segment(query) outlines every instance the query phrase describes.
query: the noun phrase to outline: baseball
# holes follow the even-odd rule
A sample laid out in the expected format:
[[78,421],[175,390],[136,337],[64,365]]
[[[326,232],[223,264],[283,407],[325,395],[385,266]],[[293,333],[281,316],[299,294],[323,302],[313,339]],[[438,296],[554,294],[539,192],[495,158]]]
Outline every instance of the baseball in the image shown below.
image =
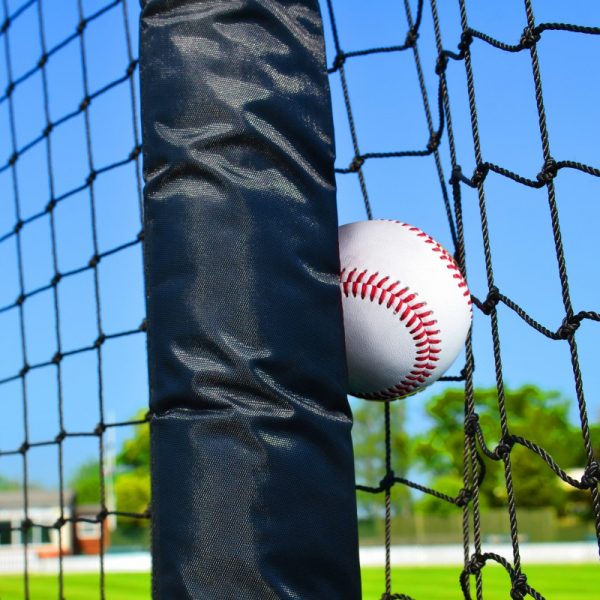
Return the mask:
[[462,349],[470,327],[472,315],[470,294],[463,276],[450,254],[436,241],[416,227],[397,221],[375,220],[344,225],[339,230],[340,258],[341,265],[340,277],[350,394],[357,397],[376,400],[391,400],[412,394],[434,382],[449,368]]

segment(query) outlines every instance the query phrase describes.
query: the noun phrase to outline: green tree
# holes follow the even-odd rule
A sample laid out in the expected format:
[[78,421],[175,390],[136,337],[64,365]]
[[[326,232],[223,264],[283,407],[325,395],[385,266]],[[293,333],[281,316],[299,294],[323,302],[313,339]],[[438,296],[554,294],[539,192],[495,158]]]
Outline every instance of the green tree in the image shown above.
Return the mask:
[[[150,448],[149,427],[147,422],[135,425],[133,437],[125,441],[121,450],[117,457],[117,465],[128,471],[134,469],[142,468],[148,471],[150,464]],[[145,419],[145,411],[141,410],[134,416],[134,420],[139,421]]]
[[[514,390],[506,390],[505,395],[510,433],[527,439],[544,448],[563,469],[583,466],[586,462],[579,428],[569,422],[568,414],[570,401],[557,391],[544,391],[533,385],[526,385]],[[427,410],[433,421],[431,428],[414,440],[413,452],[416,466],[429,475],[431,484],[453,495],[463,486],[462,475],[464,436],[464,391],[457,389],[449,389],[428,401]],[[569,492],[541,458],[526,448],[516,445],[510,453],[516,499],[519,507],[553,507],[560,514],[565,511]],[[475,390],[475,404],[481,428],[488,447],[492,450],[501,439],[497,394],[496,388]],[[503,462],[486,458],[484,460],[486,471],[485,478],[480,488],[480,500],[483,508],[505,506],[507,499]],[[417,502],[417,509],[438,513],[449,510],[444,504],[427,497]]]
[[[149,427],[148,422],[135,425],[133,437],[125,441],[121,450],[117,457],[117,473],[115,481],[115,493],[117,501],[117,510],[125,512],[141,513],[146,510],[150,502],[150,450]],[[146,520],[132,519],[122,519],[120,525],[130,528],[145,528],[150,523]],[[135,416],[135,420],[143,420],[146,411],[141,411]]]
[[[145,511],[150,501],[150,453],[149,430],[147,422],[135,426],[133,436],[125,441],[116,461],[116,472],[114,476],[114,490],[116,498],[117,511],[140,513]],[[76,494],[76,501],[80,504],[96,504],[100,502],[100,472],[98,460],[91,460],[81,465],[70,480],[70,486]],[[121,519],[120,525],[126,528],[148,527],[148,520]],[[145,412],[141,411],[135,416],[135,420],[142,420]]]
[[[360,400],[355,406],[353,412],[354,423],[352,433],[355,461],[356,481],[376,488],[385,475],[385,404],[381,402]],[[405,475],[410,463],[408,452],[410,446],[409,439],[404,427],[405,417],[405,401],[398,401],[390,405],[392,467],[396,475]],[[383,495],[360,492],[357,496],[359,515],[360,519],[380,518],[383,505]],[[395,486],[394,491],[396,511],[400,507],[401,512],[409,511],[410,495],[407,489],[402,486]]]
[[12,480],[0,475],[0,491],[7,491],[16,490],[21,488],[21,484],[19,482]]
[[77,504],[96,504],[100,502],[100,469],[99,462],[95,460],[90,460],[80,466],[71,478],[69,482],[71,489],[75,492]]

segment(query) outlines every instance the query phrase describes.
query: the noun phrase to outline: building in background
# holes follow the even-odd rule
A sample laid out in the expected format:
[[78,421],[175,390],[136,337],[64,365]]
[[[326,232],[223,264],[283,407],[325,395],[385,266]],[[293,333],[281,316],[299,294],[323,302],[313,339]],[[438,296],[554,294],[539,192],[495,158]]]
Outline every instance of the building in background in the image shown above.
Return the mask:
[[[62,548],[63,555],[78,554],[99,554],[101,544],[101,527],[104,527],[104,544],[105,550],[110,543],[110,531],[114,528],[113,521],[105,519],[102,525],[94,521],[101,509],[100,505],[76,505],[76,495],[70,491],[65,491],[63,517],[67,522],[61,529],[62,535],[53,526],[61,516],[59,491],[53,490],[42,490],[28,489],[28,517],[33,523],[47,525],[48,527],[33,527],[27,532],[29,549],[41,558],[50,558],[58,556]],[[0,555],[13,553],[17,550],[21,551],[25,534],[20,528],[25,517],[23,495],[22,490],[0,491]],[[76,522],[71,521],[75,517]]]

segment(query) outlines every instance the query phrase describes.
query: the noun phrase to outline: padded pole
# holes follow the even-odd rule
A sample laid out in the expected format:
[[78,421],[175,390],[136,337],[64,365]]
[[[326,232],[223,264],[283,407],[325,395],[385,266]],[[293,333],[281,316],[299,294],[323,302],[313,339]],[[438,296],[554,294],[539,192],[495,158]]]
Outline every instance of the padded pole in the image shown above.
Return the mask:
[[141,23],[141,68],[145,195],[145,250],[152,419],[153,594],[154,600],[360,599],[360,585],[350,412],[345,393],[346,378],[338,264],[332,120],[321,20],[317,0],[146,0]]

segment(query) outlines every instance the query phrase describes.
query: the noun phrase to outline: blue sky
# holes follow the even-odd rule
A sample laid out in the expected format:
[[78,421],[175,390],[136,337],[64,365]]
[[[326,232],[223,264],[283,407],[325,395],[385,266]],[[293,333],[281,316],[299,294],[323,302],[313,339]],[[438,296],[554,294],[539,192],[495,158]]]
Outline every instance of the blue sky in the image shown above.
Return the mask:
[[[496,285],[544,326],[556,331],[564,316],[546,190],[530,189],[491,173],[485,184]],[[471,47],[483,158],[533,179],[543,164],[530,56],[528,51],[510,55],[475,39]],[[597,117],[600,85],[589,73],[600,46],[600,37],[547,31],[538,45],[552,156],[557,160],[570,159],[597,166],[600,121]],[[428,134],[412,52],[348,59],[346,72],[361,153],[425,148]],[[420,227],[451,249],[452,245],[433,158],[374,159],[363,167],[375,217],[400,219]],[[597,310],[600,287],[598,277],[600,269],[594,257],[600,208],[597,200],[600,189],[600,179],[563,169],[555,181],[574,310]],[[567,342],[552,342],[529,327],[508,308],[499,306],[499,318],[505,381],[509,387],[529,383],[560,390],[573,401],[571,416],[577,422],[574,386]],[[408,26],[402,2],[344,0],[334,4],[342,48],[346,51],[402,43]],[[467,2],[470,26],[507,43],[517,43],[527,20],[522,1]],[[464,62],[450,61],[447,72],[451,107],[459,160],[465,174],[470,175],[475,165]],[[487,292],[477,192],[463,186],[467,265],[470,287],[474,295],[484,299]],[[595,345],[598,323],[585,321],[577,334],[587,399],[592,419],[600,419],[599,383]],[[475,384],[493,386],[495,379],[489,319],[474,310]],[[547,21],[599,25],[600,14],[592,2],[564,3],[537,3],[536,22]],[[436,125],[436,54],[431,15],[426,2],[418,46]],[[338,205],[341,224],[365,218],[357,177],[353,175],[338,176]],[[335,74],[332,78],[338,164],[347,166],[353,154],[339,79]],[[458,3],[439,2],[444,47],[455,51],[461,33]],[[425,392],[407,400],[410,429],[421,429],[427,421],[422,406],[446,385],[440,382]],[[449,155],[445,138],[441,148],[446,180],[450,177]],[[333,61],[333,45],[328,34],[329,63]],[[459,358],[453,371],[463,365]]]
[[[564,315],[545,190],[528,189],[492,173],[485,184],[494,266],[498,288],[546,326],[556,330]],[[472,50],[483,157],[533,179],[543,163],[529,53],[507,54],[475,39]],[[589,74],[600,47],[600,37],[547,31],[538,46],[553,157],[598,165],[600,82]],[[361,152],[424,148],[428,135],[412,52],[349,59],[346,70]],[[375,217],[400,219],[420,227],[453,249],[432,157],[372,160],[363,167]],[[600,267],[595,259],[599,206],[600,179],[564,169],[555,179],[574,310],[598,310]],[[528,383],[562,390],[573,402],[572,419],[577,417],[567,343],[547,340],[501,305],[499,311],[505,380],[510,387]],[[104,346],[103,381],[108,419],[127,420],[148,402],[143,334],[109,341]],[[144,315],[141,252],[138,245],[103,260],[99,267],[103,329],[109,334],[138,327]],[[403,3],[386,0],[334,0],[342,48],[347,51],[403,43],[407,28]],[[99,176],[95,185],[98,244],[101,253],[135,238],[140,228],[135,166],[131,163]],[[125,158],[134,146],[129,86],[123,83],[93,102],[90,111],[94,164],[99,168]],[[91,93],[124,74],[128,61],[121,7],[115,7],[91,24],[85,35]],[[90,351],[63,361],[64,420],[68,431],[90,431],[98,421],[96,357]],[[62,272],[86,265],[93,252],[89,195],[85,190],[66,199],[56,210],[59,266]],[[64,351],[91,344],[97,335],[91,273],[87,272],[60,283],[61,333]],[[55,194],[59,195],[82,184],[88,173],[84,121],[79,115],[53,132]],[[54,121],[76,109],[83,96],[79,43],[73,42],[52,56],[48,64],[51,116]],[[53,439],[58,430],[55,369],[50,366],[28,374],[30,441]],[[467,2],[471,26],[504,41],[516,43],[526,22],[522,1]],[[53,274],[49,222],[46,216],[25,227],[22,234],[25,289],[30,291],[48,283]],[[26,301],[28,361],[33,364],[46,361],[57,351],[52,296],[48,291]],[[21,157],[17,170],[23,219],[40,211],[50,199],[45,145],[40,143]],[[460,164],[467,175],[473,171],[474,159],[463,62],[449,61],[448,74],[452,114]],[[14,96],[18,148],[37,137],[45,126],[39,73],[19,86]],[[463,187],[469,283],[478,298],[487,294],[476,192]],[[40,55],[36,10],[28,9],[9,30],[14,78],[34,66]],[[600,380],[595,362],[597,323],[585,321],[577,334],[590,417],[600,419]],[[23,440],[20,386],[12,383],[0,387],[5,416],[0,423],[0,449],[16,448]],[[600,13],[592,0],[573,3],[537,2],[536,20],[600,25]],[[22,367],[17,311],[0,312],[0,380]],[[489,319],[475,311],[474,334],[477,385],[493,386],[494,376]],[[68,0],[59,12],[45,8],[46,45],[49,49],[74,31],[78,20],[75,0]],[[19,292],[14,239],[0,244],[0,308],[14,301]],[[338,164],[346,167],[353,156],[338,75],[331,76]],[[338,205],[341,224],[365,218],[356,175],[338,176]],[[430,100],[436,100],[436,56],[430,12],[426,3],[419,47]],[[53,485],[58,468],[55,451],[43,448],[30,451],[30,480]],[[460,35],[458,3],[440,2],[444,47],[455,51]],[[10,170],[0,174],[0,237],[15,225]],[[65,471],[69,474],[82,461],[97,455],[95,439],[67,440]],[[440,383],[424,393],[407,399],[410,430],[425,427],[424,402],[445,385]],[[12,153],[6,101],[0,104],[0,166]],[[1,457],[0,474],[19,477],[21,459]],[[136,53],[138,2],[129,1],[131,43]],[[106,5],[105,0],[84,1],[86,16]],[[0,60],[0,90],[7,86],[4,48]],[[331,65],[334,50],[325,10],[327,49]],[[447,180],[450,174],[446,140],[440,150]],[[132,432],[125,427],[117,432],[117,444]],[[22,4],[22,0],[11,1],[10,13]]]

